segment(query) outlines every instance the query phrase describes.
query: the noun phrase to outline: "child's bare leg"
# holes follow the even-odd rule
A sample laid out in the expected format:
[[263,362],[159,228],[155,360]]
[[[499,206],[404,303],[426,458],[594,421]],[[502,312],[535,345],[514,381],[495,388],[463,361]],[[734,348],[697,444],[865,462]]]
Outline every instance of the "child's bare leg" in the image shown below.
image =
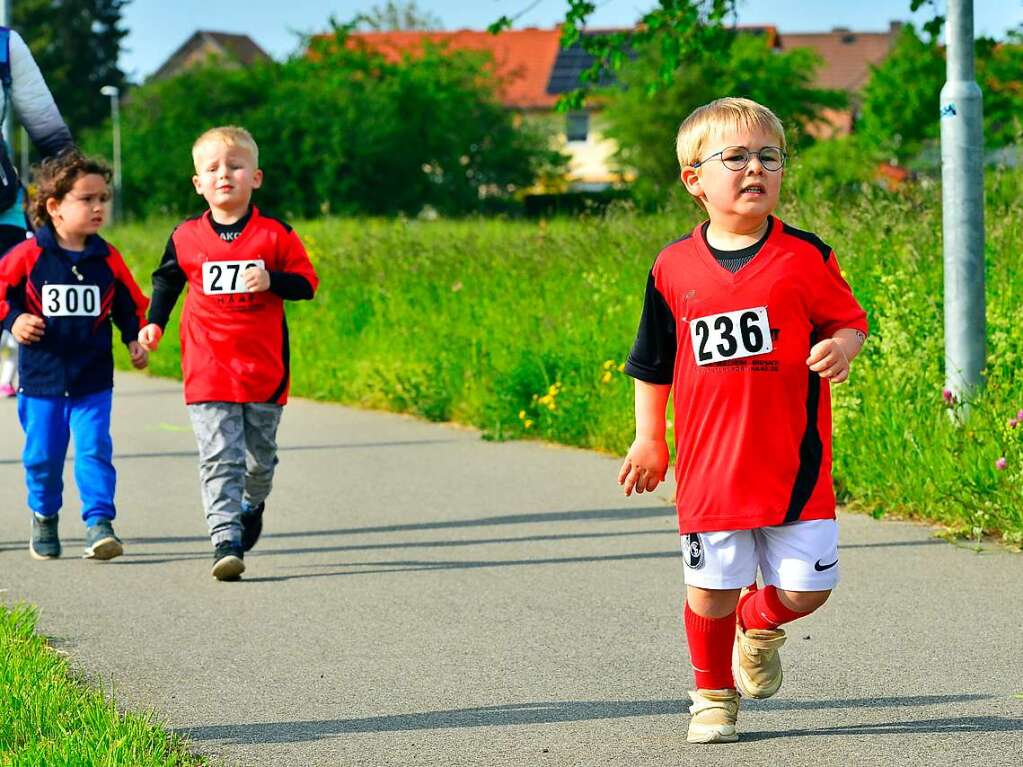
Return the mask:
[[805,615],[813,612],[820,608],[827,600],[832,590],[812,591],[793,591],[778,589],[777,594],[779,599],[784,606],[793,611]]
[[721,618],[735,612],[740,592],[740,589],[720,590],[708,589],[692,586],[687,586],[687,602],[694,613],[709,618]]

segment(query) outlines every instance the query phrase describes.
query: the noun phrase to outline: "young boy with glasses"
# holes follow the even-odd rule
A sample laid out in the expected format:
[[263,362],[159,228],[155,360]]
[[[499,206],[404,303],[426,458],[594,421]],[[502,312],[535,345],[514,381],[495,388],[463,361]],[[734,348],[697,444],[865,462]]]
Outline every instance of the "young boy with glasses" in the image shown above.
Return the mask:
[[[687,588],[684,622],[696,683],[687,740],[695,744],[737,741],[738,695],[764,699],[778,692],[783,677],[778,650],[786,639],[781,626],[821,607],[838,581],[838,537],[831,472],[831,422],[829,384],[843,382],[867,335],[866,316],[843,278],[833,250],[812,233],[796,229],[774,217],[786,160],[783,126],[769,109],[748,99],[724,97],[697,109],[682,122],[676,139],[682,184],[706,211],[709,219],[659,253],[650,273],[639,330],[625,369],[635,381],[636,436],[617,478],[627,495],[654,490],[666,475],[670,455],[665,440],[665,406],[674,387],[677,505]],[[765,588],[755,587],[758,566]]]

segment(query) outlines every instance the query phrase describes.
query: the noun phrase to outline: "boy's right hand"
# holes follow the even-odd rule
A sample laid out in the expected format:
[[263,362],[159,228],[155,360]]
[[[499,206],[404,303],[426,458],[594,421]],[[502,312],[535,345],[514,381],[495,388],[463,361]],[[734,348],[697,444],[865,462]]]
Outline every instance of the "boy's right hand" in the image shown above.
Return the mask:
[[139,330],[138,339],[139,344],[147,351],[154,351],[158,348],[163,332],[159,325],[151,323]]
[[23,345],[29,345],[42,339],[45,331],[45,321],[40,317],[27,313],[22,313],[14,322],[11,329],[11,333],[18,342]]
[[645,491],[652,492],[660,482],[664,481],[669,463],[669,454],[668,447],[664,439],[636,439],[630,448],[618,476],[618,484],[623,485],[625,496],[630,496],[633,490],[640,494]]

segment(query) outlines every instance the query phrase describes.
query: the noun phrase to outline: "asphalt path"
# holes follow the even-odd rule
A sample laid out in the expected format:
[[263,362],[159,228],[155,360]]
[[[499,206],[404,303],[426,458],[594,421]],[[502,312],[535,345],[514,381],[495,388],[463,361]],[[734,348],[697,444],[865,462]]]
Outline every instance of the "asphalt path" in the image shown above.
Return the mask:
[[261,542],[246,559],[248,570],[240,583],[216,583],[199,498],[195,446],[177,383],[119,374],[115,391],[114,428],[120,532],[126,556],[108,563],[79,560],[84,534],[69,462],[62,527],[65,557],[52,563],[31,561],[15,402],[0,402],[0,598],[39,605],[41,631],[125,708],[148,710],[191,741],[193,749],[225,765],[817,765],[1023,765],[1023,557],[989,545],[981,552],[939,541],[926,526],[841,514],[843,582],[823,611],[791,625],[783,656],[786,684],[771,701],[743,702],[736,745],[690,746],[685,743],[691,674],[681,627],[682,570],[670,488],[625,500],[614,482],[617,459],[535,443],[491,443],[472,430],[322,403],[292,400],[280,426],[280,464]]

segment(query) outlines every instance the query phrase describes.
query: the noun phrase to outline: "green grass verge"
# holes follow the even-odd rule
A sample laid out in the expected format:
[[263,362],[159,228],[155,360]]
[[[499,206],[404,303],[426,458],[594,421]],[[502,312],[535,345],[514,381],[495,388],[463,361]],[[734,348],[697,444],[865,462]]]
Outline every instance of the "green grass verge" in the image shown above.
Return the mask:
[[87,765],[91,767],[196,767],[209,763],[188,753],[181,740],[155,725],[149,717],[131,713],[119,714],[114,703],[76,677],[64,658],[47,645],[44,638],[35,633],[36,612],[26,605],[0,606],[0,764],[4,767],[38,767],[42,765]]
[[[619,371],[634,337],[648,270],[660,249],[696,224],[696,208],[687,207],[654,217],[613,210],[607,217],[542,221],[475,220],[437,221],[327,219],[296,223],[323,281],[315,302],[290,305],[294,394],[476,425],[491,439],[538,438],[621,454],[633,434],[632,383]],[[991,173],[987,191],[988,383],[966,428],[955,428],[943,400],[942,264],[940,191],[923,185],[897,197],[866,188],[857,198],[837,200],[805,188],[787,199],[779,215],[796,226],[817,232],[835,248],[855,292],[869,312],[873,336],[854,366],[851,383],[835,388],[835,473],[841,497],[855,507],[878,515],[889,513],[938,521],[963,534],[1002,533],[1008,542],[1023,545],[1023,429],[1009,425],[1023,405],[1023,325],[1020,321],[1023,280],[1018,244],[1023,241],[1023,222],[1016,208],[1023,195],[1023,173]],[[109,232],[146,288],[172,226],[171,221],[150,221]],[[179,375],[177,333],[172,329],[152,365],[158,375]]]

